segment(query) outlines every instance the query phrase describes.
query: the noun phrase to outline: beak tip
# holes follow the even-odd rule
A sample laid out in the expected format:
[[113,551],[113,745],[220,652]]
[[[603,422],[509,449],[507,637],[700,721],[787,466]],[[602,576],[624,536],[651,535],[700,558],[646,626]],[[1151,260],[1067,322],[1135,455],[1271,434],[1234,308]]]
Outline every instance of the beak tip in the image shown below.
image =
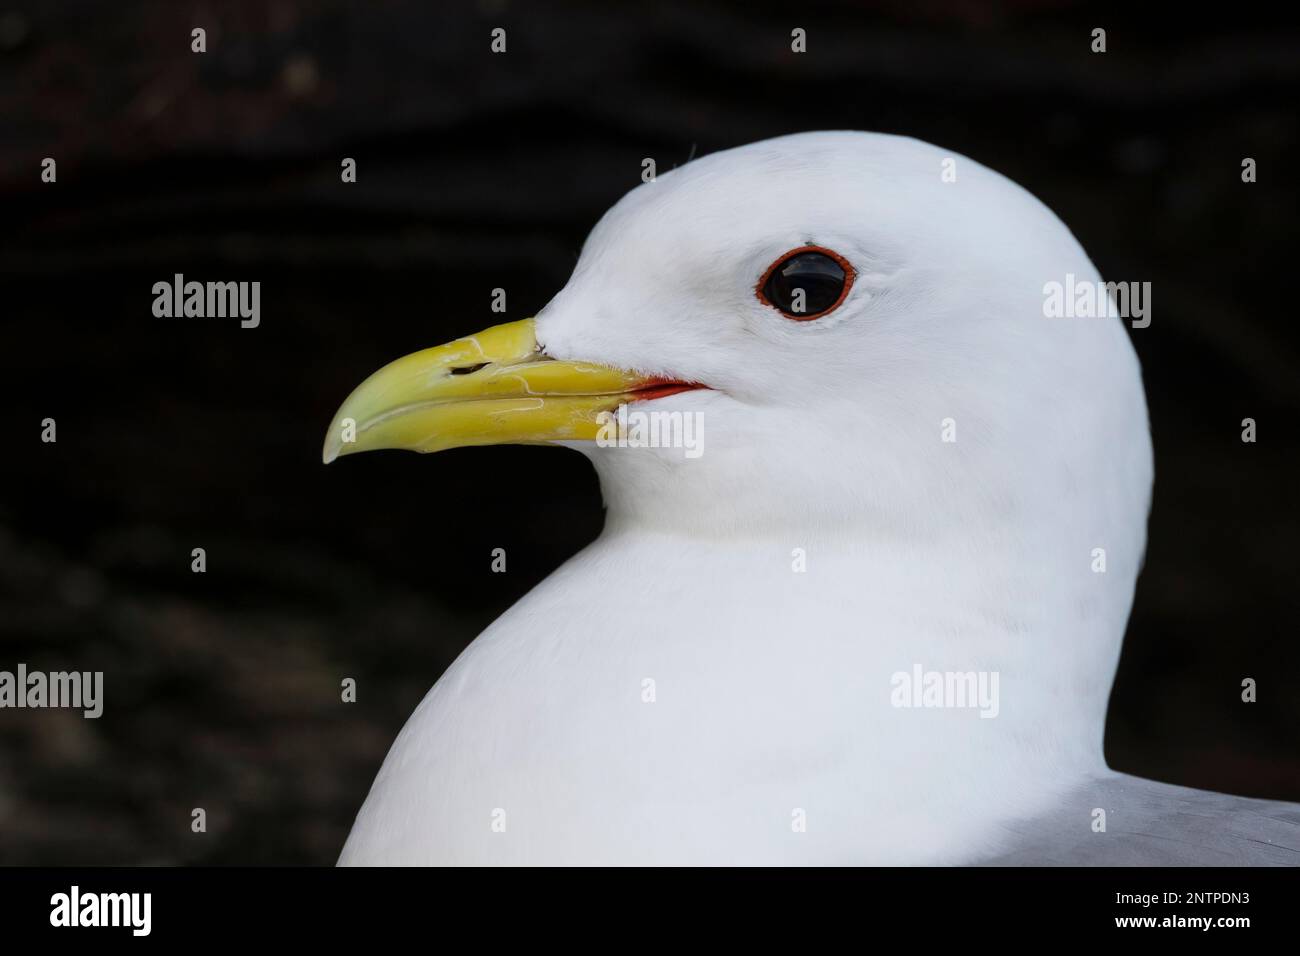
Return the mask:
[[322,450],[322,463],[328,465],[338,458],[341,452],[341,442],[337,439],[335,427],[331,427],[330,431],[327,434]]

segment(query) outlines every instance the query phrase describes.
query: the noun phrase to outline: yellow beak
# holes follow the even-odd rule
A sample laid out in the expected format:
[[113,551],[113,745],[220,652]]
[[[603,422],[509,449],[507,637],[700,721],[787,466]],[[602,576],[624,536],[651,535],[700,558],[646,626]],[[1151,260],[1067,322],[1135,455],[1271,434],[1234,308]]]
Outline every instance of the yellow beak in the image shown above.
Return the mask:
[[334,417],[324,442],[323,459],[327,464],[339,456],[378,449],[406,449],[424,453],[465,446],[595,439],[603,426],[601,412],[611,412],[625,402],[656,396],[690,387],[595,364],[553,360],[539,350],[532,318],[502,325],[398,359],[371,375],[346,399]]

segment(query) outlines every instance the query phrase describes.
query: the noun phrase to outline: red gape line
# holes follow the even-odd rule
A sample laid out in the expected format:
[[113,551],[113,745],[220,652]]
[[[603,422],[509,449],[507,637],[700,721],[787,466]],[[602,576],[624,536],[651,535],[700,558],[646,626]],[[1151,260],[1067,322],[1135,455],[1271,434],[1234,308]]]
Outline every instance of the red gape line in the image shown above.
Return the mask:
[[631,401],[646,401],[660,398],[686,391],[704,389],[708,387],[699,384],[660,379],[653,379],[639,386],[632,392]]

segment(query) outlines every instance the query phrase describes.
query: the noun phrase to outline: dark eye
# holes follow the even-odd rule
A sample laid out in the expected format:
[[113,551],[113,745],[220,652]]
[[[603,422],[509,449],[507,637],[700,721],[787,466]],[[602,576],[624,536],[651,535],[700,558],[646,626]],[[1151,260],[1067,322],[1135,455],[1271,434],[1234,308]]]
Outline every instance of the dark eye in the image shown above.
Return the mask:
[[831,250],[815,246],[806,246],[786,253],[769,267],[755,290],[760,301],[773,306],[790,318],[801,321],[818,318],[834,310],[843,300],[851,287],[855,273],[846,259]]

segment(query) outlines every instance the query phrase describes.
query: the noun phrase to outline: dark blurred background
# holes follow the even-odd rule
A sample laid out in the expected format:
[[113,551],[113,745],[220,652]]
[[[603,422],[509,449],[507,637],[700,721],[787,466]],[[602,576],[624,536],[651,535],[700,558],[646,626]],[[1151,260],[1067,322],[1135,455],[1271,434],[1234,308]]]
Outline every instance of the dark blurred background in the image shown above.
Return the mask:
[[[105,714],[95,722],[68,711],[0,710],[0,863],[332,863],[391,740],[433,681],[476,633],[601,529],[599,486],[581,455],[540,447],[473,448],[425,458],[393,453],[320,465],[323,432],[341,399],[368,373],[395,356],[538,310],[565,281],[587,229],[639,177],[644,156],[665,170],[696,155],[795,130],[854,128],[911,134],[968,155],[1024,184],[1064,218],[1107,278],[1153,282],[1153,325],[1131,333],[1144,365],[1158,462],[1151,542],[1111,707],[1106,750],[1113,767],[1159,780],[1300,801],[1300,651],[1296,639],[1296,414],[1300,414],[1293,281],[1300,34],[1273,14],[1239,4],[1213,14],[1172,6],[1054,2],[744,3],[92,2],[0,0],[0,374],[9,429],[0,482],[0,668],[105,670]],[[262,324],[153,318],[151,285],[178,272],[196,279],[262,282]],[[526,481],[530,506],[516,515],[497,510],[498,495]],[[492,548],[507,548],[509,574],[490,573]],[[1259,681],[1259,703],[1240,703],[1242,678]],[[1090,53],[1090,30],[1107,28],[1108,53]],[[340,183],[342,157],[358,160],[358,183]],[[208,833],[190,833],[192,807],[207,809]],[[57,158],[57,184],[39,182],[44,156]],[[207,29],[208,53],[191,53],[191,28]],[[58,444],[39,442],[44,417],[57,419]],[[808,30],[808,53],[790,52],[792,28]],[[1258,443],[1240,442],[1242,418],[1258,420]],[[342,678],[358,680],[358,702],[340,703]],[[207,549],[208,572],[190,573],[192,548]],[[489,51],[494,26],[507,29],[507,54]],[[1241,183],[1241,160],[1258,160],[1258,183]],[[509,293],[505,316],[489,311],[496,286]]]

